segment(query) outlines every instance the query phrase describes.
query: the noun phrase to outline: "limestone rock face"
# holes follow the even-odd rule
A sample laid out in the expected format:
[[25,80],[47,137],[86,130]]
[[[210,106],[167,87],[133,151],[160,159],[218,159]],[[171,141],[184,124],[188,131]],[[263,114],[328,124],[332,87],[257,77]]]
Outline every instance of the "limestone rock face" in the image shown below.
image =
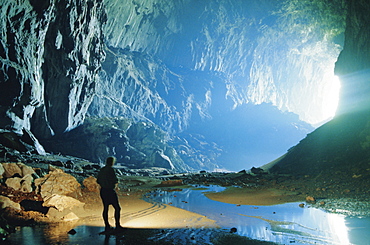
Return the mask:
[[[27,130],[44,144],[48,139],[59,141],[59,137],[83,124],[86,117],[124,117],[136,122],[153,123],[173,137],[166,142],[166,148],[155,149],[163,142],[150,142],[151,137],[126,144],[126,135],[114,130],[101,141],[105,144],[87,153],[81,149],[77,136],[70,149],[47,149],[72,155],[102,161],[102,156],[111,155],[119,147],[118,157],[137,167],[162,166],[183,170],[204,166],[208,169],[214,169],[220,148],[209,139],[204,139],[207,154],[201,154],[205,147],[194,139],[199,149],[180,133],[192,127],[206,125],[213,120],[232,115],[231,111],[248,103],[269,103],[283,111],[289,111],[299,114],[304,120],[312,122],[312,113],[321,117],[323,112],[319,110],[326,100],[325,96],[317,96],[328,87],[323,77],[333,66],[342,46],[332,40],[342,31],[346,11],[342,0],[324,1],[285,1],[255,0],[251,1],[233,0],[208,1],[186,0],[182,1],[166,0],[133,1],[95,0],[77,1],[71,0],[27,1],[2,0],[0,9],[3,16],[0,20],[0,127],[22,134]],[[245,149],[228,154],[240,163],[244,162]],[[296,134],[295,143],[302,139],[302,132],[293,127],[287,134]],[[230,135],[230,141],[225,143],[240,141],[239,132],[235,130]],[[350,9],[361,8],[367,1],[353,1]],[[181,145],[170,145],[167,142],[179,139]],[[367,40],[359,31],[361,43],[365,45]],[[353,23],[359,22],[368,23],[365,19],[357,18]],[[246,128],[250,119],[239,123]],[[282,153],[292,145],[290,141]],[[112,146],[112,142],[124,143]],[[239,120],[230,117],[231,122]],[[197,129],[185,135],[194,134]],[[367,61],[365,57],[358,62]]]
[[64,195],[70,194],[75,192],[79,193],[80,189],[80,185],[77,181],[73,176],[66,173],[59,169],[52,171],[48,174],[41,178],[35,179],[35,184],[38,191],[44,199],[50,198],[53,194]]
[[46,137],[56,133],[61,133],[76,126],[82,122],[92,98],[98,70],[103,59],[101,27],[105,14],[102,10],[102,1],[74,1],[70,0],[58,1],[24,1],[19,3],[10,0],[6,0],[1,3],[1,9],[4,14],[0,20],[1,32],[0,52],[2,58],[0,72],[0,89],[1,93],[0,106],[0,128],[10,128],[17,132],[22,133],[22,129],[30,129],[32,123],[34,135]]

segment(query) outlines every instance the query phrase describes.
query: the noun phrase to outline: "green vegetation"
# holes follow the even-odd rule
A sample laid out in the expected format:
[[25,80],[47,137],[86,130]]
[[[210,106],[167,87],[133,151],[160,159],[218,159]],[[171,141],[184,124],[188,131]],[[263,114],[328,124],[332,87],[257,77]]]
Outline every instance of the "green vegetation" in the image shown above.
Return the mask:
[[275,13],[280,18],[279,22],[282,28],[294,32],[309,33],[313,35],[317,35],[328,38],[326,40],[331,40],[344,32],[346,14],[346,5],[344,0],[287,0],[282,5],[281,10]]

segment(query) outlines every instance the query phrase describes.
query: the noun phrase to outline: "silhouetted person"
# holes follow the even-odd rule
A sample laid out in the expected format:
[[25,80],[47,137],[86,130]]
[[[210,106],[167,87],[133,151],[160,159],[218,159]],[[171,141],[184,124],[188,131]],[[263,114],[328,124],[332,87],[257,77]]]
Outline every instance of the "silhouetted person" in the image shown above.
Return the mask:
[[111,229],[108,219],[108,215],[109,205],[113,206],[115,210],[114,217],[115,217],[116,229],[123,229],[120,224],[120,212],[121,208],[118,199],[118,197],[115,191],[115,188],[118,182],[116,175],[112,167],[116,161],[115,157],[108,157],[106,160],[106,165],[99,171],[97,179],[98,184],[101,186],[100,194],[103,204],[103,212],[102,214],[105,225],[105,230],[108,231]]

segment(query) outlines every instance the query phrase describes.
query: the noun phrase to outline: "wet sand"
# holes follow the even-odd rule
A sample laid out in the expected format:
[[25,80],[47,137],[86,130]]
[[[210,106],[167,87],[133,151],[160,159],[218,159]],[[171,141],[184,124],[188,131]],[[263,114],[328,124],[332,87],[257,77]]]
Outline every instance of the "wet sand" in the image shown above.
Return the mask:
[[296,192],[281,190],[272,188],[268,189],[253,189],[245,188],[229,187],[224,191],[216,193],[206,193],[205,195],[209,198],[216,201],[233,204],[240,205],[251,205],[266,206],[286,203],[291,202],[295,202],[302,201],[305,199]]
[[[124,196],[120,195],[121,213],[121,226],[128,228],[149,228],[153,229],[166,228],[186,228],[190,227],[195,228],[220,228],[214,223],[216,222],[202,215],[191,212],[165,204],[159,203],[149,203],[141,199],[140,193],[138,194],[126,195]],[[101,201],[97,198],[95,201],[96,205],[90,206],[86,211],[89,215],[83,219],[82,223],[87,225],[104,227],[103,221],[101,217],[102,209]],[[113,227],[114,223],[114,210],[111,206],[109,212],[110,223]]]

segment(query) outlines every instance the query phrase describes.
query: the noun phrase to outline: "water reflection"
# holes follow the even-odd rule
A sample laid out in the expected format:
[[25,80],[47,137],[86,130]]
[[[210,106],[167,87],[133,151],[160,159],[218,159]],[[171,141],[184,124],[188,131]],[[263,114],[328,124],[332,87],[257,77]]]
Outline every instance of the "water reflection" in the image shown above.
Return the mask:
[[[370,244],[370,218],[349,217],[338,214],[328,213],[322,210],[313,208],[300,208],[297,202],[271,206],[260,206],[236,205],[214,201],[207,198],[203,193],[211,191],[223,191],[224,187],[211,186],[199,188],[167,191],[158,190],[149,194],[143,199],[154,204],[151,208],[132,214],[132,221],[143,217],[144,213],[148,213],[163,207],[167,204],[206,216],[210,219],[217,221],[218,225],[224,229],[229,230],[234,227],[237,229],[237,234],[255,239],[275,242],[281,244],[338,244],[342,245],[353,244],[359,245]],[[97,235],[103,229],[102,224],[94,226],[90,221],[89,226],[71,222],[63,222],[54,224],[42,225],[31,227],[23,227],[18,231],[10,236],[9,244],[23,245],[44,244],[143,244],[141,240],[137,243],[137,239],[151,237],[149,227],[141,226],[135,229],[130,229],[124,237],[124,242],[120,238]],[[179,232],[175,230],[169,230],[161,235],[167,237],[171,236],[177,241],[181,239],[188,239],[196,234],[197,238],[208,239],[210,231],[206,229],[194,229],[190,227]],[[74,228],[78,232],[74,235],[67,232]],[[204,244],[209,244],[206,240]],[[180,244],[190,244],[185,242]]]
[[[145,200],[153,203],[158,202],[167,204],[204,215],[211,219],[216,220],[221,227],[229,229],[236,226],[239,235],[247,236],[254,239],[269,241],[285,244],[293,243],[296,244],[368,244],[364,241],[369,241],[370,237],[367,231],[370,227],[370,219],[350,218],[340,214],[328,213],[319,209],[306,207],[302,208],[297,205],[300,203],[292,203],[270,206],[259,206],[237,205],[219,202],[208,199],[204,194],[204,192],[214,191],[218,192],[224,190],[224,187],[214,186],[209,186],[196,189],[187,189],[168,192],[164,191],[157,191],[147,195]],[[366,227],[365,231],[355,224],[361,222],[361,227]]]

